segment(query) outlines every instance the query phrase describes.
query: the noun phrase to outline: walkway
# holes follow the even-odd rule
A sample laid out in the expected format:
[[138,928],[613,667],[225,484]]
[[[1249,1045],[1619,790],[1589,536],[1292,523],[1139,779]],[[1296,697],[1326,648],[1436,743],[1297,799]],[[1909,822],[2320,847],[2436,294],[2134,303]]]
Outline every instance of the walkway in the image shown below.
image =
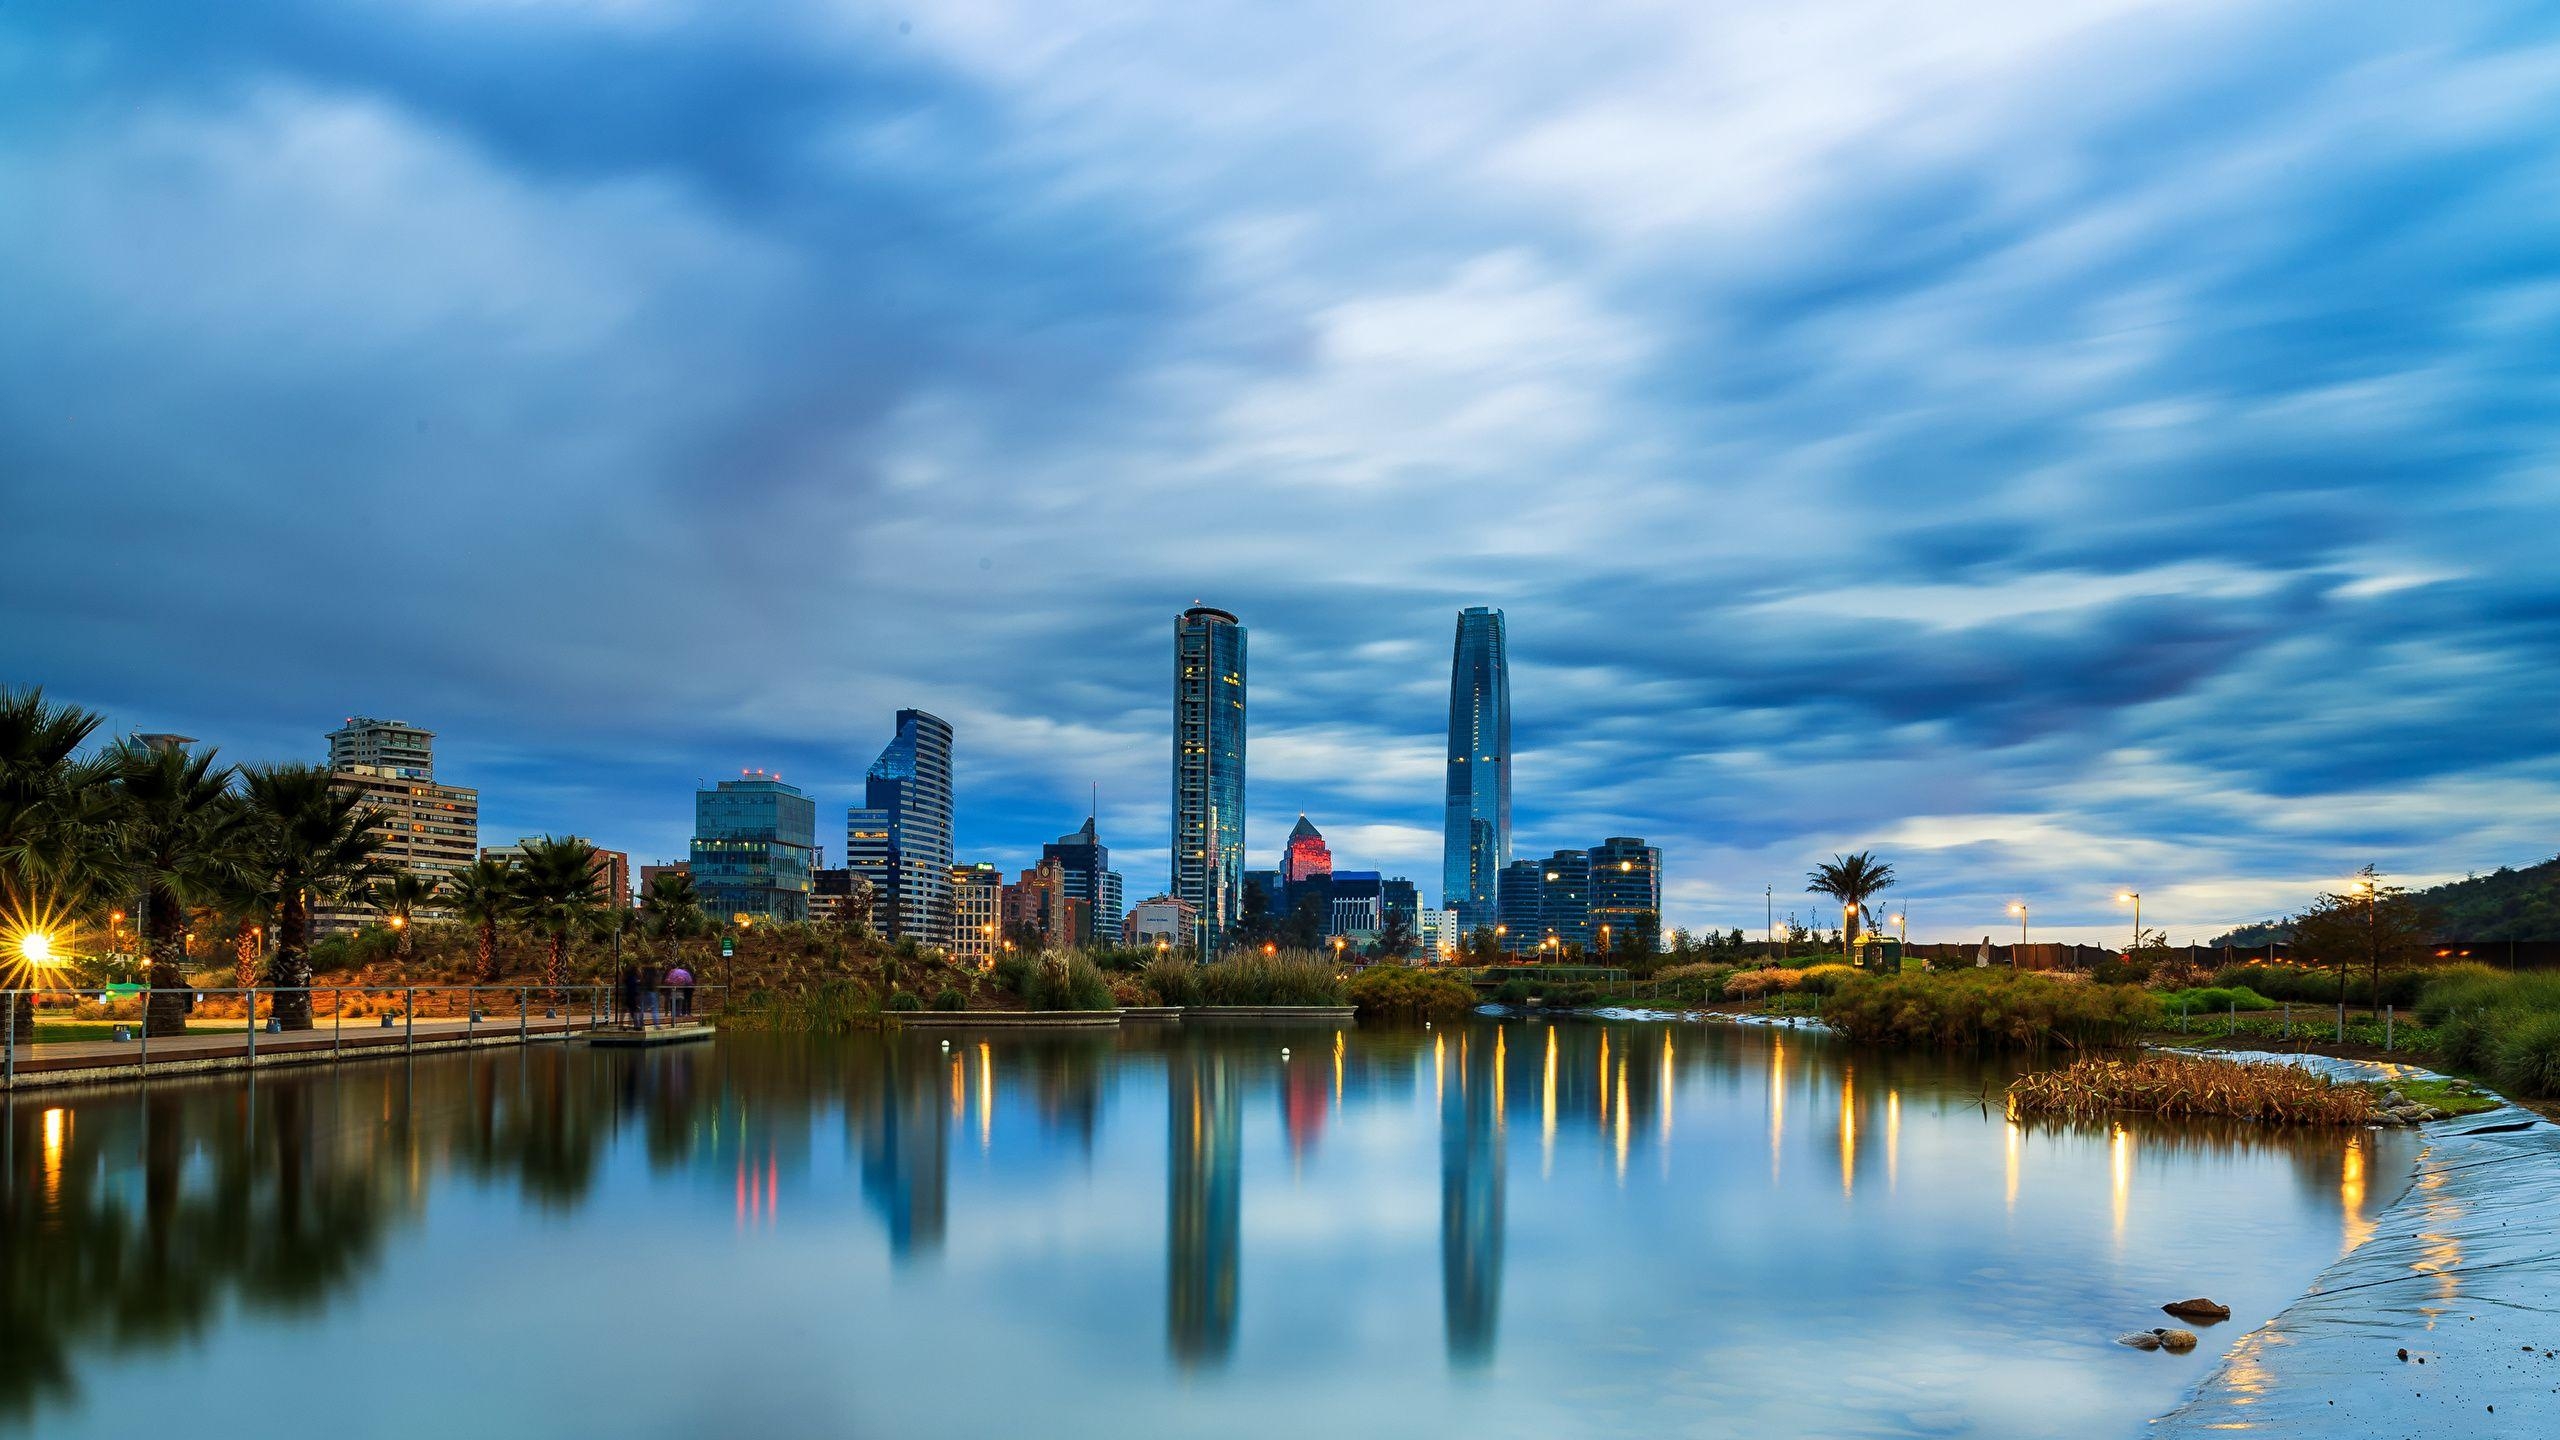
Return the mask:
[[2414,1184],[2377,1221],[2374,1238],[2330,1266],[2306,1296],[2239,1342],[2187,1403],[2154,1424],[2154,1432],[2178,1437],[2258,1431],[2281,1436],[2520,1436],[2560,1434],[2560,1128],[2513,1106],[2428,1126]]
[[531,1016],[520,1025],[513,1015],[474,1022],[465,1017],[416,1019],[413,1031],[401,1023],[383,1029],[377,1017],[351,1018],[343,1028],[334,1028],[324,1016],[312,1031],[249,1034],[244,1030],[152,1038],[146,1048],[140,1040],[50,1042],[15,1046],[13,1075],[5,1085],[18,1089],[140,1078],[146,1057],[150,1075],[238,1069],[255,1066],[328,1062],[340,1058],[377,1058],[392,1054],[502,1045],[547,1038],[559,1042],[594,1028],[584,1011],[553,1019]]

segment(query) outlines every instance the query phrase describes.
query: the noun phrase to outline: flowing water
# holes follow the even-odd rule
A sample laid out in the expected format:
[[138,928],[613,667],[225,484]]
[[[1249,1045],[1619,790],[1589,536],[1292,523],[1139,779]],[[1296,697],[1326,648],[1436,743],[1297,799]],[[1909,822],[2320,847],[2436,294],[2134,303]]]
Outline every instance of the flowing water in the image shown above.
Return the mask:
[[[1854,1051],[1817,1035],[1695,1023],[1487,1020],[1431,1028],[1161,1026],[1065,1037],[916,1033],[819,1039],[742,1036],[648,1054],[541,1047],[10,1100],[0,1226],[0,1432],[46,1436],[851,1435],[2131,1435],[2361,1235],[2406,1180],[2409,1137],[2190,1126],[2017,1127],[1999,1113],[1997,1065]],[[2111,1343],[2193,1293],[2236,1308],[2193,1356],[2139,1352]]]

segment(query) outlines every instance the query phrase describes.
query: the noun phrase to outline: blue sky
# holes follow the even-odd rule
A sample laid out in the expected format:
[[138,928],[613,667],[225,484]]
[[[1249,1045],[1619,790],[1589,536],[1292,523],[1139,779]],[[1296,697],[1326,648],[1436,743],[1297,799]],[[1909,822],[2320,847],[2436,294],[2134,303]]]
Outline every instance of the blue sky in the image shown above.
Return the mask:
[[312,757],[341,716],[386,713],[437,728],[444,772],[483,791],[485,838],[575,829],[650,860],[682,852],[694,781],[763,765],[813,790],[829,840],[901,704],[956,724],[963,853],[1015,867],[1081,818],[1089,782],[1134,895],[1163,883],[1173,613],[1197,598],[1236,609],[1253,632],[1249,848],[1264,865],[1304,809],[1346,862],[1437,880],[1446,663],[1458,608],[1505,607],[1514,651],[1517,851],[1642,833],[1665,847],[1673,923],[1757,926],[1765,883],[1809,916],[1802,872],[1830,852],[1872,846],[1898,865],[1917,935],[1975,937],[2025,897],[2044,936],[2120,936],[2119,887],[2181,939],[2283,909],[2366,859],[2414,881],[2548,858],[2560,834],[2560,23],[2542,6],[2343,4],[1118,5],[266,0],[104,7],[39,0],[0,12],[1,676],[253,759]]

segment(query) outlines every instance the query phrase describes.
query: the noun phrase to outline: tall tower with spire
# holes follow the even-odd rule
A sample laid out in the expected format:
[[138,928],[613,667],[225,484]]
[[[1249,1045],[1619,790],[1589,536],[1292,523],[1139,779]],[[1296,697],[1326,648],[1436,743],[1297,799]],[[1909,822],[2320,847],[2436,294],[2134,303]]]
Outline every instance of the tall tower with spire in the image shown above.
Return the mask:
[[1282,879],[1289,884],[1298,884],[1312,877],[1332,874],[1332,860],[1326,840],[1302,812],[1291,832],[1284,851],[1281,868]]
[[1448,738],[1442,905],[1456,911],[1462,935],[1495,925],[1500,875],[1511,854],[1511,716],[1504,612],[1494,608],[1472,607],[1458,615],[1453,656]]

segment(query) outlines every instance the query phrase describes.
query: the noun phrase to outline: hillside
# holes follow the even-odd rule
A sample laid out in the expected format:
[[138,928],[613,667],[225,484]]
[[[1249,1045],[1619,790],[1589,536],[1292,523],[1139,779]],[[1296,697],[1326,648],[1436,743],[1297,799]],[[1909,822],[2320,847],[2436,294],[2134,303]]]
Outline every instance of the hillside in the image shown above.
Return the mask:
[[[2521,870],[2503,867],[2493,872],[2413,892],[2412,899],[2436,917],[2435,933],[2442,938],[2469,941],[2560,941],[2560,856]],[[2244,948],[2292,938],[2290,920],[2274,920],[2245,926],[2212,939],[2211,945]]]

